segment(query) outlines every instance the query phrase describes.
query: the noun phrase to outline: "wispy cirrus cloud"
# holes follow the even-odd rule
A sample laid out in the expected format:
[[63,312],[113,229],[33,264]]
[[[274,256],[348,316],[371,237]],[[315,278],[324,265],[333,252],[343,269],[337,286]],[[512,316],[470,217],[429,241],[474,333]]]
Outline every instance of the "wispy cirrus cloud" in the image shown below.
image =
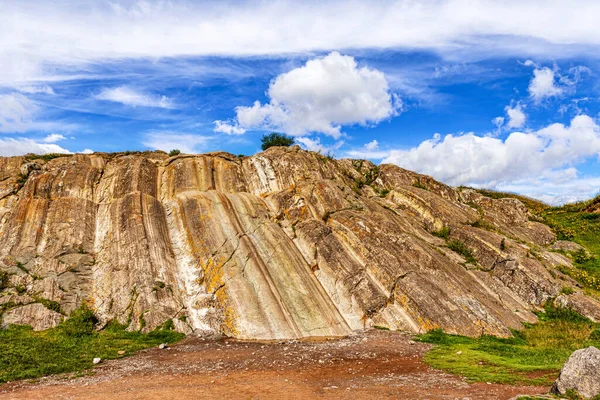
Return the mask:
[[447,0],[420,2],[405,0],[378,2],[344,2],[340,0],[302,3],[288,1],[260,3],[245,1],[235,3],[193,2],[102,1],[80,2],[62,1],[50,3],[38,0],[27,2],[6,2],[0,15],[0,24],[3,41],[0,50],[0,82],[22,82],[38,79],[48,74],[57,65],[76,67],[110,59],[221,55],[266,55],[329,51],[339,49],[397,48],[430,50],[452,57],[463,57],[479,53],[486,57],[505,55],[549,55],[561,57],[575,53],[590,55],[590,47],[600,46],[600,37],[595,20],[589,16],[600,15],[600,4],[592,0],[556,1],[551,6],[539,7],[539,1],[530,0],[499,2],[491,0],[481,0],[475,3],[462,0]]
[[98,94],[94,96],[96,99],[119,103],[130,106],[166,108],[173,108],[174,106],[171,100],[167,96],[150,95],[126,86],[121,86],[113,88],[105,88]]

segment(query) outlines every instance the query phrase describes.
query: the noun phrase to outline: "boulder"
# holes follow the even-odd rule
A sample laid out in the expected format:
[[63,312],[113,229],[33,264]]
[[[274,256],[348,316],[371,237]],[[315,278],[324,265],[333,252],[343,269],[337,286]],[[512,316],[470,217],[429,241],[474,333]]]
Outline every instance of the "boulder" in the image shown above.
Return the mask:
[[592,346],[587,348],[575,351],[569,358],[561,370],[559,377],[552,388],[552,393],[563,395],[569,390],[574,390],[582,396],[586,398],[592,398],[600,394],[600,350]]

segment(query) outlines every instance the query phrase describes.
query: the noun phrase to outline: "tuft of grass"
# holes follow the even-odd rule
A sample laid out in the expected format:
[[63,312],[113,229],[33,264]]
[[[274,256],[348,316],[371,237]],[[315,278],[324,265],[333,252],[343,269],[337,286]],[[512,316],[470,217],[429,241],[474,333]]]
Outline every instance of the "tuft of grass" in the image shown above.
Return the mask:
[[93,367],[92,358],[112,359],[121,357],[117,351],[124,351],[126,355],[131,355],[136,351],[163,343],[173,343],[182,339],[185,335],[173,331],[173,324],[170,319],[160,328],[146,334],[126,331],[125,326],[115,322],[109,324],[101,331],[93,330],[97,320],[90,309],[84,306],[72,313],[70,318],[57,327],[49,330],[36,332],[27,326],[11,325],[6,329],[0,331],[0,384],[20,379],[35,378],[46,375],[64,373],[80,372]]
[[168,154],[169,157],[172,157],[180,154],[181,152],[180,150],[176,149],[172,149]]
[[461,241],[457,239],[448,242],[447,245],[450,249],[464,257],[467,263],[476,264],[477,262],[471,250]]
[[501,338],[490,336],[484,336],[473,338],[447,334],[438,329],[417,337],[420,341],[437,345],[426,354],[425,361],[433,367],[464,376],[469,380],[475,382],[493,382],[506,384],[549,385],[556,379],[563,364],[575,350],[593,345],[600,345],[599,325],[569,309],[547,306],[545,312],[540,314],[539,322],[534,325],[527,325],[523,331],[514,331],[512,338]]

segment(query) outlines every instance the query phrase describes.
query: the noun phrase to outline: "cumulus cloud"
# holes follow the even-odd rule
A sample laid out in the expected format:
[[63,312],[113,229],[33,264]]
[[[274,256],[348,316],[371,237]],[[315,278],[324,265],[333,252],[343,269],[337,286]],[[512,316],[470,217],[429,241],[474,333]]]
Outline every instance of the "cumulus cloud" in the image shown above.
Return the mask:
[[313,132],[322,133],[336,138],[340,138],[342,126],[355,124],[368,125],[375,124],[398,114],[401,108],[400,99],[390,92],[386,78],[382,72],[368,67],[359,67],[353,57],[342,55],[336,51],[326,56],[310,60],[303,66],[277,76],[270,84],[267,92],[270,102],[262,105],[258,100],[250,107],[240,106],[236,108],[236,116],[234,122],[216,121],[215,131],[237,130],[241,134],[242,130],[257,129],[264,129],[282,131],[295,136],[302,136]]
[[385,150],[380,149],[378,140],[373,140],[365,144],[362,148],[349,150],[345,152],[346,157],[365,159],[380,160],[389,156],[391,151]]
[[508,119],[507,128],[520,128],[524,125],[526,120],[526,116],[522,109],[522,105],[518,102],[514,107],[510,106],[506,106],[505,109]]
[[556,84],[555,76],[555,72],[549,68],[545,67],[540,69],[536,68],[533,72],[534,76],[530,82],[528,89],[530,95],[534,101],[539,102],[550,97],[559,96],[563,93],[563,89]]
[[214,121],[215,127],[213,132],[217,132],[224,133],[230,135],[237,135],[245,133],[246,131],[245,129],[235,125],[235,123],[228,121],[222,121],[218,120]]
[[100,93],[95,96],[96,99],[120,103],[131,106],[167,108],[172,108],[171,100],[165,96],[154,96],[139,92],[126,86],[119,86],[119,87],[103,89]]
[[494,186],[504,183],[530,179],[547,179],[553,182],[564,179],[566,171],[572,174],[572,166],[589,158],[600,156],[600,128],[594,119],[586,115],[580,115],[572,119],[569,126],[557,123],[548,126],[536,131],[526,132],[513,132],[505,140],[487,136],[478,136],[472,133],[460,135],[447,135],[443,138],[437,133],[432,139],[422,142],[419,146],[406,150],[392,150],[384,162],[394,163],[405,168],[427,174],[452,185],[475,185]]
[[29,153],[41,154],[52,153],[59,153],[70,154],[70,151],[55,144],[41,143],[31,139],[25,138],[16,139],[14,138],[8,138],[6,139],[0,139],[0,156],[12,156],[23,155]]
[[206,150],[207,144],[211,142],[213,138],[209,136],[205,136],[192,134],[172,132],[152,132],[147,134],[143,142],[144,145],[150,148],[157,150],[169,151],[173,149],[177,149],[184,153],[200,153]]

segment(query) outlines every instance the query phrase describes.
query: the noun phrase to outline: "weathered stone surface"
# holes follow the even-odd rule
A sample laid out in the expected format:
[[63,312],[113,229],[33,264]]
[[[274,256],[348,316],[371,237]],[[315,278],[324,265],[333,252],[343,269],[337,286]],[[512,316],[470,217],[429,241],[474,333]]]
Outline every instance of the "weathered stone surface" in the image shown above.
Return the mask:
[[[362,160],[334,160],[295,148],[273,148],[251,157],[237,157],[225,152],[169,157],[162,153],[76,155],[33,164],[22,157],[0,158],[0,269],[11,274],[11,286],[0,293],[0,303],[7,312],[36,298],[57,302],[67,315],[84,302],[92,306],[103,324],[114,318],[134,329],[152,329],[171,318],[180,332],[219,333],[241,338],[264,339],[346,335],[353,330],[377,325],[420,332],[439,327],[449,332],[475,336],[484,333],[506,336],[526,322],[536,322],[535,310],[559,294],[564,286],[577,286],[554,268],[571,265],[567,257],[544,250],[556,240],[549,227],[535,221],[520,201],[509,199],[492,200],[471,190],[452,188],[427,177],[390,165],[377,166]],[[600,303],[577,292],[560,298],[597,320],[600,315]],[[447,247],[446,240],[460,240],[472,253],[478,263],[470,263]],[[431,234],[446,229],[447,239]]]
[[582,396],[586,398],[592,398],[600,394],[600,350],[592,346],[587,348],[575,351],[569,358],[561,370],[559,377],[552,388],[552,392],[556,394],[565,394],[569,389],[574,390]]
[[43,305],[38,303],[34,303],[14,308],[4,314],[2,322],[3,327],[13,324],[17,324],[30,325],[35,331],[43,330],[55,327],[63,321],[64,316],[57,312],[48,309]]

